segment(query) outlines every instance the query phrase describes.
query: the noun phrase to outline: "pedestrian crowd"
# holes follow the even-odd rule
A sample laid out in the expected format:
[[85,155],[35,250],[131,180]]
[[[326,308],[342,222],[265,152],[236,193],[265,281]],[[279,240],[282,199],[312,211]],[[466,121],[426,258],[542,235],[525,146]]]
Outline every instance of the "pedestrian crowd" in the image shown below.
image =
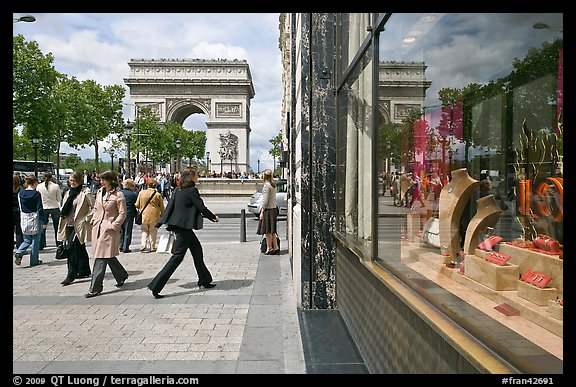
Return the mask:
[[[52,173],[44,172],[41,184],[36,176],[13,176],[13,217],[15,244],[14,262],[18,266],[22,265],[23,258],[29,253],[29,266],[35,266],[43,264],[38,252],[47,246],[46,231],[51,220],[58,250],[67,261],[67,272],[60,285],[67,286],[74,284],[77,279],[92,278],[85,298],[97,297],[103,290],[103,279],[108,266],[116,281],[116,287],[122,287],[129,278],[129,273],[119,259],[120,254],[131,253],[132,234],[134,225],[139,225],[141,234],[140,252],[157,252],[158,229],[164,225],[173,238],[172,255],[161,270],[147,286],[155,298],[164,298],[160,293],[189,250],[192,256],[198,279],[197,286],[207,288],[215,287],[211,273],[203,261],[203,248],[194,231],[203,228],[204,218],[219,224],[220,218],[206,207],[196,186],[200,175],[193,167],[187,167],[179,173],[172,174],[160,173],[156,175],[141,173],[133,179],[129,178],[120,179],[116,172],[110,171],[90,173],[86,170],[70,174],[65,188],[52,181]],[[258,233],[266,236],[268,255],[280,253],[275,236],[277,211],[275,204],[275,187],[270,170],[262,175],[270,205],[263,207]]]

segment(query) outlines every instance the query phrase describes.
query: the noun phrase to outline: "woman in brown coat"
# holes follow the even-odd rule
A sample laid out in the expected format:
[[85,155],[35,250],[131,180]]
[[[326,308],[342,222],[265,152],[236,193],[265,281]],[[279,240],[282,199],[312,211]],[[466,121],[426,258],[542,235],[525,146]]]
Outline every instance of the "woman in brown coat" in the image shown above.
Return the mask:
[[89,298],[94,297],[100,294],[103,289],[103,281],[107,263],[108,264],[117,283],[117,287],[122,286],[129,275],[116,257],[119,253],[120,230],[126,216],[126,204],[124,196],[118,185],[118,181],[116,173],[112,171],[106,171],[100,175],[101,183],[101,187],[96,194],[92,220],[92,252],[95,259],[92,272],[92,279],[89,291],[84,297]]

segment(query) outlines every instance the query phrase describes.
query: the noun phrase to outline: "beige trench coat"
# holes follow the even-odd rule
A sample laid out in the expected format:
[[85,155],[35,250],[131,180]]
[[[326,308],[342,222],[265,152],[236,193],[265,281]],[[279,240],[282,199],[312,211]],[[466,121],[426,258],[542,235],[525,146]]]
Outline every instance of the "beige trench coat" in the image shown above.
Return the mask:
[[[84,188],[77,196],[77,205],[74,215],[74,226],[76,234],[80,243],[83,244],[91,241],[92,229],[91,221],[92,217],[92,212],[94,204],[94,198],[88,188]],[[66,238],[66,226],[67,222],[66,218],[62,218],[59,223],[57,239],[59,241],[64,241]],[[64,195],[62,203],[65,203],[69,195],[69,190]]]
[[92,225],[92,258],[108,258],[117,257],[119,254],[120,234],[121,226],[126,217],[126,203],[124,195],[118,187],[109,192],[102,194],[105,189],[104,186],[97,191],[95,199],[93,214],[91,223]]

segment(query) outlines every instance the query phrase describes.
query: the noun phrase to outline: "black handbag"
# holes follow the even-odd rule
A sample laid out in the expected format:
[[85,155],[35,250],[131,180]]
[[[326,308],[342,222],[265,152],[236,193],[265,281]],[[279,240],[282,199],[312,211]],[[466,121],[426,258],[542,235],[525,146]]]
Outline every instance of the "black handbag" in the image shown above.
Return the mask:
[[147,206],[151,201],[154,196],[156,195],[156,190],[150,197],[149,199],[141,211],[138,211],[138,213],[136,217],[135,218],[135,224],[137,225],[141,225],[142,223],[142,215],[144,211]]
[[[267,244],[265,235],[264,235],[261,241],[261,249],[260,247],[261,253],[266,253],[267,249]],[[276,235],[277,241],[278,249],[280,249],[280,238],[277,236]]]
[[69,255],[69,250],[68,243],[65,239],[57,248],[55,258],[57,260],[67,259]]

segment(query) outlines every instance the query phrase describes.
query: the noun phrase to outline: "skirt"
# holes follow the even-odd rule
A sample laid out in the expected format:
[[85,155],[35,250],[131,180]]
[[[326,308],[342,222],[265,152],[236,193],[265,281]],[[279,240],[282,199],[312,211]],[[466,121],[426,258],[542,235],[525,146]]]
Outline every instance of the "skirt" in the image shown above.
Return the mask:
[[278,208],[272,208],[270,209],[265,209],[263,213],[263,219],[260,219],[258,224],[257,233],[258,235],[271,234],[277,234],[277,222]]

